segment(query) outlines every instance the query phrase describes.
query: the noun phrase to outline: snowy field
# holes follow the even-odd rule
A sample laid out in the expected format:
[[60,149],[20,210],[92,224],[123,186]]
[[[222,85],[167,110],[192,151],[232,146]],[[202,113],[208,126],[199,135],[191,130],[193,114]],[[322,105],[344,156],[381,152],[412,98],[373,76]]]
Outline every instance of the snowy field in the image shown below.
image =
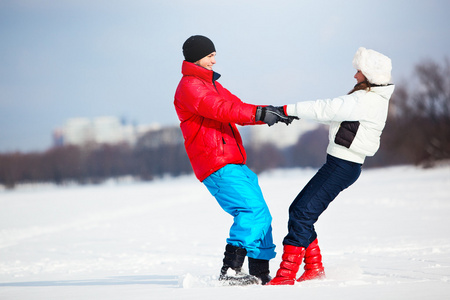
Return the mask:
[[[173,179],[167,178],[147,183],[125,181],[93,186],[24,186],[12,191],[0,190],[0,299],[40,300],[103,299],[112,300],[127,299],[209,299],[254,299],[258,300],[275,299],[450,299],[450,165],[426,170],[413,167],[398,167],[364,170],[360,178],[352,187],[340,194],[318,221],[317,229],[328,279],[299,283],[294,286],[263,286],[229,287],[220,286],[217,281],[231,218],[223,212],[204,186],[191,175]],[[278,270],[282,250],[281,242],[286,232],[288,206],[300,190],[314,174],[316,170],[297,169],[293,170],[278,170],[261,174],[260,183],[273,217],[274,240],[277,245],[277,257],[271,261],[271,276]]]

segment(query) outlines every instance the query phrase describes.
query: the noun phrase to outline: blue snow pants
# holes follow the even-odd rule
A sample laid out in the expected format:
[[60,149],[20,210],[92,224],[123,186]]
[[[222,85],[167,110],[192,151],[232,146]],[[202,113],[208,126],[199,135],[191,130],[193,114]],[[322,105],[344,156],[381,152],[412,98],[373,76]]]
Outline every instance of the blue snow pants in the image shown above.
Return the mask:
[[216,199],[220,206],[229,214],[233,216],[234,221],[230,229],[229,237],[227,243],[247,250],[247,256],[251,258],[269,260],[276,256],[275,247],[273,243],[271,222],[272,218],[258,183],[258,177],[245,165],[230,164],[220,169],[206,178],[203,182],[210,192]]
[[314,227],[315,223],[328,206],[337,196],[342,191],[354,183],[360,176],[362,165],[327,155],[327,161],[313,177],[298,195],[290,206],[289,210],[288,233],[284,239],[283,244],[306,248],[318,237]]

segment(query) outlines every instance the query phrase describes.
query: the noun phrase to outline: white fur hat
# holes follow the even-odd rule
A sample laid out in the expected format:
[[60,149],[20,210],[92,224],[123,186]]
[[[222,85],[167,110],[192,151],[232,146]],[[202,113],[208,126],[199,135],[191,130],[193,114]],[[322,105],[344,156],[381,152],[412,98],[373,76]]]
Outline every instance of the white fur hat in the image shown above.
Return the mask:
[[384,85],[390,83],[391,79],[391,74],[392,66],[391,59],[384,55],[380,53],[373,50],[360,47],[354,56],[352,63],[354,68],[361,71],[370,83],[380,85]]

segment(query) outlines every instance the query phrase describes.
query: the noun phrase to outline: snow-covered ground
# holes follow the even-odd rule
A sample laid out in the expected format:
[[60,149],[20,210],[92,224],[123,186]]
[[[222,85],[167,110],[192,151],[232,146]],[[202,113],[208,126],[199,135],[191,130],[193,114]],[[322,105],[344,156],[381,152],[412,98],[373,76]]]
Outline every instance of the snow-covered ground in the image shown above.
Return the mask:
[[[57,187],[50,185],[24,186],[12,191],[0,190],[0,300],[101,299],[115,300],[122,299],[299,299],[444,299],[450,297],[450,166],[426,169],[405,166],[380,169],[364,170],[360,178],[352,187],[340,194],[321,217],[316,225],[328,279],[299,283],[294,286],[263,286],[229,287],[220,286],[216,280],[220,267],[231,218],[223,212],[204,186],[192,176],[162,179],[148,183],[124,182],[112,182],[97,186],[75,186]],[[271,262],[271,275],[276,274],[282,251],[281,242],[286,232],[288,206],[300,190],[314,174],[315,170],[296,169],[267,172],[260,176],[260,183],[273,216],[274,241],[277,245],[278,256]]]

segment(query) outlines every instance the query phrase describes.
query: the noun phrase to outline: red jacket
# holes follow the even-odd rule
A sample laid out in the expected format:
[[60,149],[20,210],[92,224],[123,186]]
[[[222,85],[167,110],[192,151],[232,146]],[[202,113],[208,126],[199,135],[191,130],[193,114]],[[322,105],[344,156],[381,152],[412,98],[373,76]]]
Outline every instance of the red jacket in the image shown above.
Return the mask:
[[245,125],[256,124],[255,119],[256,106],[244,103],[237,97],[224,88],[217,80],[220,76],[219,74],[189,62],[183,61],[182,70],[183,76],[176,90],[174,103],[179,120],[181,129],[185,140],[185,147],[196,177],[201,181],[219,169],[228,164],[244,164],[246,160],[246,154],[239,132],[234,124]]

